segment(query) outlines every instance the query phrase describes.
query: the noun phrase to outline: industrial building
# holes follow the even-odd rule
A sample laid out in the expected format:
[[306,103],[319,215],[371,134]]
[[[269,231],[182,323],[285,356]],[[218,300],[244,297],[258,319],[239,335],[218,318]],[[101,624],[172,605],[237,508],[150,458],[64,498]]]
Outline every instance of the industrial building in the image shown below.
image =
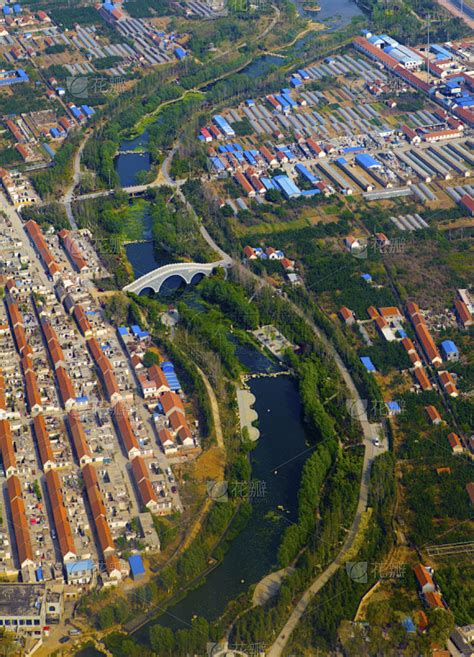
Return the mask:
[[15,69],[17,70],[4,71],[0,71],[0,86],[8,86],[19,83],[28,82],[29,78],[25,71],[22,69]]

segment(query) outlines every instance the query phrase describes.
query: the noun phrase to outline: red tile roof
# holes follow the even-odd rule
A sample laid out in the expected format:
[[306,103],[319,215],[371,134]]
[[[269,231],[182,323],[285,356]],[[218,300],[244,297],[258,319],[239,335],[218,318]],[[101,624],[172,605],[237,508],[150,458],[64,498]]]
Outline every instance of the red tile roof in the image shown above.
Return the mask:
[[22,490],[20,480],[15,474],[7,479],[7,488],[11,514],[12,518],[12,524],[20,566],[29,561],[33,563],[33,552],[31,544],[27,521],[26,511],[24,501],[22,495]]
[[118,402],[114,408],[114,418],[119,436],[124,446],[126,453],[129,454],[132,449],[139,449],[138,441],[133,431],[126,406],[123,402]]
[[185,413],[184,407],[180,397],[177,393],[171,391],[167,391],[162,394],[160,398],[160,402],[163,408],[164,413],[168,416],[175,409],[184,415]]
[[51,445],[49,434],[47,430],[44,418],[42,414],[36,415],[33,420],[33,426],[41,462],[43,469],[47,463],[54,463],[55,459]]
[[469,326],[473,324],[473,319],[471,314],[466,303],[461,300],[455,300],[455,306],[458,317],[460,321],[463,326]]
[[419,367],[414,370],[414,373],[418,383],[423,391],[430,390],[433,388],[429,380],[423,367]]
[[64,367],[60,366],[56,368],[56,374],[61,400],[64,407],[69,402],[76,399],[76,394],[73,385],[69,376],[67,372]]
[[63,498],[61,490],[61,485],[59,477],[55,470],[49,470],[45,475],[46,484],[50,500],[57,537],[62,558],[69,555],[77,555],[70,524]]
[[421,564],[419,564],[413,568],[413,571],[420,587],[422,588],[428,585],[434,587],[434,583],[431,575],[427,569]]
[[456,433],[452,432],[447,436],[450,445],[453,450],[458,449],[462,449],[462,444],[459,437]]
[[6,475],[10,468],[16,468],[16,460],[15,451],[14,451],[12,434],[10,424],[7,420],[0,420],[0,451],[3,464],[3,468]]
[[91,458],[92,456],[85,434],[84,429],[79,414],[74,411],[70,411],[67,416],[70,433],[76,454],[79,461],[85,457]]
[[435,406],[431,405],[426,405],[425,408],[429,418],[432,423],[439,422],[441,421],[441,416],[439,412]]

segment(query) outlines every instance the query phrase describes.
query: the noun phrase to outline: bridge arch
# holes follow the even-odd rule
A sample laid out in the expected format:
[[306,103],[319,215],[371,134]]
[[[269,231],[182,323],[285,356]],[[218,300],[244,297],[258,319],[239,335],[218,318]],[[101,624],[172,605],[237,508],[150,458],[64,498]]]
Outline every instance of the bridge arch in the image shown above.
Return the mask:
[[177,263],[162,266],[146,274],[124,287],[122,291],[140,294],[145,290],[150,289],[158,294],[164,282],[172,276],[177,276],[183,279],[186,285],[192,284],[196,284],[202,277],[210,275],[217,267],[228,267],[229,263],[225,261],[219,261],[211,263]]
[[142,288],[139,293],[139,296],[148,296],[151,294],[156,294],[156,292],[154,288],[150,285]]

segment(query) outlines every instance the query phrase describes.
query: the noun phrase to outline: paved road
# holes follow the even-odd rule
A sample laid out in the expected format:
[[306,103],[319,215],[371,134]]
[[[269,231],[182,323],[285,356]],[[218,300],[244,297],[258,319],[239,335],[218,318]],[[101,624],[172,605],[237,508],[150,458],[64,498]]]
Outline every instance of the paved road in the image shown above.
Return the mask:
[[83,150],[88,140],[94,132],[91,131],[85,135],[85,137],[81,143],[75,155],[73,165],[73,177],[70,185],[63,196],[61,200],[65,207],[66,213],[72,230],[77,230],[78,226],[72,211],[72,200],[75,187],[79,184],[81,175],[80,166],[81,168],[81,158]]

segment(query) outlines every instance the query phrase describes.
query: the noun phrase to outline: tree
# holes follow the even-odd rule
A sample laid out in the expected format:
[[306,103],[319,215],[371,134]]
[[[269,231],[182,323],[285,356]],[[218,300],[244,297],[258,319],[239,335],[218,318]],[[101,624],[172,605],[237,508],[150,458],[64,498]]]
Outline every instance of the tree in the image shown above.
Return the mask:
[[159,365],[160,361],[160,357],[159,356],[156,352],[152,351],[148,351],[144,354],[143,361],[142,360],[143,364],[146,368],[148,368],[152,367],[152,365]]
[[116,622],[121,623],[125,621],[127,617],[129,612],[129,608],[125,600],[119,599],[114,607],[114,615]]
[[128,299],[122,294],[115,294],[108,298],[105,303],[105,315],[108,321],[118,326],[126,323],[127,319],[129,303]]
[[439,608],[435,608],[428,614],[429,618],[429,624],[428,633],[432,642],[442,645],[445,645],[449,636],[454,628],[455,623],[454,621],[454,617],[451,611]]
[[175,638],[171,629],[162,626],[158,624],[151,626],[149,633],[150,644],[153,650],[164,657],[173,657],[175,649]]
[[110,627],[114,624],[114,611],[112,607],[106,606],[101,609],[98,614],[98,624],[100,629],[106,629]]

